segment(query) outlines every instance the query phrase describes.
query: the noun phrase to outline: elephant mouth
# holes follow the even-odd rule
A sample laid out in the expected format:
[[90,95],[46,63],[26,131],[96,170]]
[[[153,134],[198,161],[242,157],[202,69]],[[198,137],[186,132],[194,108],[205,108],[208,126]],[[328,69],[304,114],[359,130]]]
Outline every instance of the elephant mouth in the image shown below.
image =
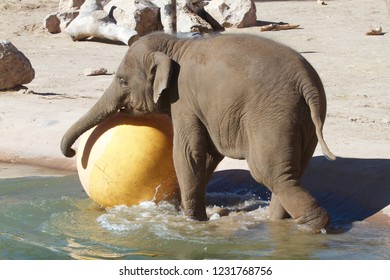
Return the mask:
[[120,109],[120,112],[124,114],[131,115],[133,114],[134,110],[133,108],[128,107],[124,107]]
[[120,113],[121,113],[128,116],[140,116],[145,115],[150,113],[143,110],[137,110],[136,108],[128,107],[124,107],[120,109]]

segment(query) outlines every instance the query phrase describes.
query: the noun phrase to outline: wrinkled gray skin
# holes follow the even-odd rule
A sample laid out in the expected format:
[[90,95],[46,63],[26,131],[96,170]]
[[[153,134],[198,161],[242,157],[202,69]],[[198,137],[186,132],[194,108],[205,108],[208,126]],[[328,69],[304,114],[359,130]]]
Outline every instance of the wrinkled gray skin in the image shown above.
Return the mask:
[[109,88],[95,105],[67,131],[62,140],[61,147],[64,156],[71,157],[76,153],[70,147],[82,133],[121,109],[132,115],[140,115],[155,112],[165,112],[171,115],[174,129],[173,157],[181,192],[181,203],[186,214],[197,220],[206,220],[205,201],[205,187],[216,166],[225,156],[237,159],[246,159],[253,177],[273,192],[269,214],[273,220],[290,216],[307,229],[318,232],[329,223],[329,215],[300,184],[300,179],[314,151],[318,139],[325,155],[331,159],[335,158],[323,140],[322,129],[326,113],[326,100],[323,86],[317,73],[303,57],[293,50],[270,40],[247,35],[223,35],[201,39],[178,39],[162,33],[156,33],[144,37],[130,46]]

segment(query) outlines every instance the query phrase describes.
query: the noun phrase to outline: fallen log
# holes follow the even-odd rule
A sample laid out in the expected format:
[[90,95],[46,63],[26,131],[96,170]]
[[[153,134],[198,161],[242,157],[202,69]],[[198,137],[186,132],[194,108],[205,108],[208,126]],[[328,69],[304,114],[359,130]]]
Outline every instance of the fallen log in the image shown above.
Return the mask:
[[260,29],[262,32],[265,31],[277,31],[284,30],[295,29],[299,27],[301,25],[297,24],[278,24],[272,23],[274,24],[264,25],[266,26],[261,26]]
[[122,42],[127,45],[131,45],[139,37],[136,31],[132,30],[125,26],[116,25],[115,21],[110,17],[108,13],[104,11],[100,0],[86,0],[84,4],[81,6],[79,16],[73,20],[65,30],[66,33],[75,41],[83,40],[92,37]]

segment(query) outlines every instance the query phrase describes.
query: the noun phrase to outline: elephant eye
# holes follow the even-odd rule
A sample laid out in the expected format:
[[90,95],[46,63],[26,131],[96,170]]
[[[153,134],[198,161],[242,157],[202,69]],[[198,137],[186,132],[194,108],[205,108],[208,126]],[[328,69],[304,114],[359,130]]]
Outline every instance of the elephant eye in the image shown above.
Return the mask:
[[121,86],[126,87],[128,86],[128,83],[126,79],[122,77],[119,77],[119,82]]

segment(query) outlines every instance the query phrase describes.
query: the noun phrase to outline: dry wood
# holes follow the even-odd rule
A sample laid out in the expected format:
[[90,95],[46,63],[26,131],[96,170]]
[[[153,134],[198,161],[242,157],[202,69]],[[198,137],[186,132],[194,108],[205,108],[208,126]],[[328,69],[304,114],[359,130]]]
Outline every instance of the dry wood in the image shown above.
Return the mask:
[[271,24],[264,26],[260,27],[260,29],[262,32],[265,31],[277,31],[284,30],[295,29],[299,27],[301,25],[297,24]]
[[71,23],[65,30],[73,40],[83,40],[92,37],[100,38],[123,42],[124,44],[129,45],[138,38],[137,32],[126,27],[116,25],[105,11],[104,11],[100,0],[87,0],[81,7],[79,16],[71,22]]

